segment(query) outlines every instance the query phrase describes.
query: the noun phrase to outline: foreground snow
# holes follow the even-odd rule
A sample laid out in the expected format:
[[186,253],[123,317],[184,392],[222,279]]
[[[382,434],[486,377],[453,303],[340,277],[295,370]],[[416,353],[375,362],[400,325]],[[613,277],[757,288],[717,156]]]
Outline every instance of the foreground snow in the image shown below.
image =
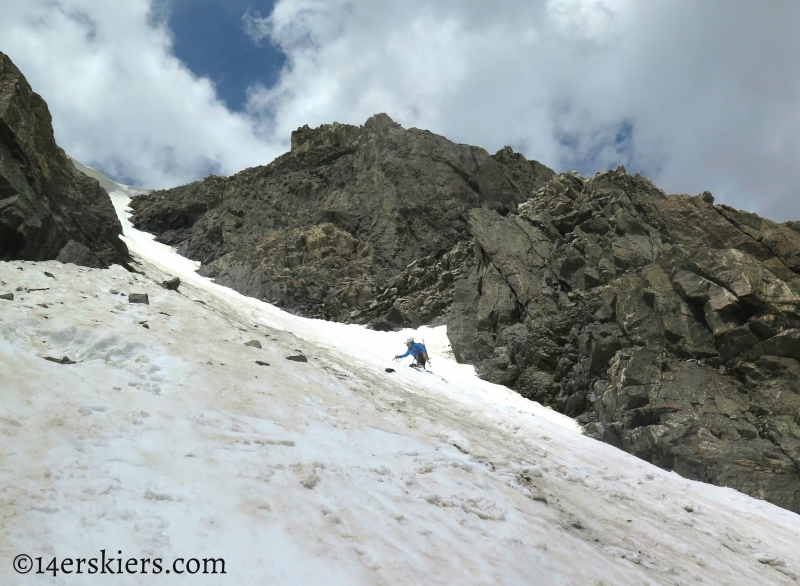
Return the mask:
[[[14,301],[0,300],[0,432],[0,584],[190,583],[195,584],[796,584],[800,516],[727,489],[691,482],[581,435],[573,421],[474,376],[471,368],[453,362],[443,329],[417,331],[432,351],[434,375],[418,372],[387,359],[401,350],[406,333],[387,333],[299,318],[212,284],[194,273],[195,265],[130,227],[123,214],[128,193],[112,195],[141,275],[118,268],[95,270],[57,263],[0,262],[0,292],[16,292]],[[226,575],[175,576],[17,575],[10,562],[18,553],[48,559],[99,557],[101,548],[125,558],[163,558],[165,568],[176,558],[225,558]],[[184,281],[176,294],[157,285],[172,274]],[[149,293],[150,305],[128,304],[127,293]],[[75,360],[70,366],[42,360],[46,356]],[[308,363],[286,360],[286,356],[307,355]],[[257,339],[262,349],[243,345]]]

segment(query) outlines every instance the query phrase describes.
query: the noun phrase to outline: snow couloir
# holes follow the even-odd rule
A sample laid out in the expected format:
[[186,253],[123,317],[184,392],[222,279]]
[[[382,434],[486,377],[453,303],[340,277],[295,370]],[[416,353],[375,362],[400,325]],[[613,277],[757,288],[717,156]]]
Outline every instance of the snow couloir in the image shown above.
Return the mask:
[[[0,293],[14,292],[13,300],[0,299],[0,432],[0,583],[38,583],[37,568],[22,576],[11,565],[19,554],[43,561],[100,557],[161,559],[164,572],[178,559],[225,559],[225,574],[195,574],[195,584],[796,584],[799,516],[731,490],[689,481],[580,434],[575,422],[474,376],[472,368],[453,361],[443,329],[388,333],[292,316],[195,275],[196,265],[130,227],[125,210],[132,189],[121,187],[111,194],[140,275],[116,266],[103,271],[54,262],[0,262]],[[403,367],[385,373],[409,333],[427,341],[434,376]],[[81,574],[56,574],[71,584],[98,584],[85,563]],[[123,572],[113,578],[119,584],[154,583],[158,578]],[[182,279],[177,293],[158,285],[172,275]],[[128,303],[129,293],[148,293],[149,305]],[[302,354],[307,363],[285,359]]]

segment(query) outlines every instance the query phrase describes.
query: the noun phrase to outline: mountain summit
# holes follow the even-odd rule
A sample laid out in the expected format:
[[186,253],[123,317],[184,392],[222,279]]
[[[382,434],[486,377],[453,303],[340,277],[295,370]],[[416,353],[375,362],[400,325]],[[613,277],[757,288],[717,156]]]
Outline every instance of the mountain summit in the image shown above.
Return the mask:
[[[385,114],[377,114],[359,127],[335,123],[314,129],[303,127],[292,133],[292,150],[266,166],[248,169],[230,178],[209,177],[204,181],[135,198],[132,203],[135,227],[158,234],[160,241],[177,246],[181,253],[204,264],[201,273],[241,292],[308,316],[347,321],[353,312],[366,309],[386,287],[387,281],[411,263],[426,257],[439,257],[470,238],[465,212],[477,207],[510,213],[555,174],[551,170],[507,149],[493,156],[481,148],[455,144],[428,131],[402,128]],[[412,315],[406,322],[419,323]]]

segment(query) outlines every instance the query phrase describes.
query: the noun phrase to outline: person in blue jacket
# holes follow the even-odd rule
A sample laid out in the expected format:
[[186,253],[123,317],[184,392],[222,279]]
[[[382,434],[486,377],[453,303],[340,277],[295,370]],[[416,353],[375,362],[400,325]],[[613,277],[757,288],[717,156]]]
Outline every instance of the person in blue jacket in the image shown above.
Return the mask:
[[416,361],[409,366],[417,368],[425,368],[426,362],[429,360],[426,348],[423,344],[415,343],[413,338],[409,338],[406,340],[407,350],[405,354],[395,356],[395,360],[399,360],[409,355],[413,356]]

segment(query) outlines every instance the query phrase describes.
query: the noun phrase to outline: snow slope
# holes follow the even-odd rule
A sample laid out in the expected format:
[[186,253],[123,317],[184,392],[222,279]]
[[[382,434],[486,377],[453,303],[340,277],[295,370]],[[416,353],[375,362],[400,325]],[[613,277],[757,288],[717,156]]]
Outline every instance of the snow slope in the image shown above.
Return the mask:
[[[427,341],[435,374],[422,373],[391,361],[409,332],[387,333],[297,317],[209,282],[193,273],[197,266],[129,226],[124,209],[133,190],[120,187],[112,196],[141,275],[116,267],[101,271],[57,263],[0,262],[0,293],[15,292],[14,301],[0,300],[0,584],[534,584],[797,584],[800,516],[730,490],[688,481],[580,434],[575,422],[474,376],[472,368],[454,363],[442,329],[413,332]],[[19,553],[49,559],[100,557],[101,548],[112,557],[163,558],[164,570],[177,558],[225,558],[225,575],[98,575],[14,573],[11,563]],[[177,293],[157,284],[175,274],[184,281]],[[128,304],[127,293],[149,293],[150,305]],[[58,364],[42,358],[68,356],[75,364]],[[302,353],[309,362],[286,360]],[[262,349],[244,345],[259,340]]]

